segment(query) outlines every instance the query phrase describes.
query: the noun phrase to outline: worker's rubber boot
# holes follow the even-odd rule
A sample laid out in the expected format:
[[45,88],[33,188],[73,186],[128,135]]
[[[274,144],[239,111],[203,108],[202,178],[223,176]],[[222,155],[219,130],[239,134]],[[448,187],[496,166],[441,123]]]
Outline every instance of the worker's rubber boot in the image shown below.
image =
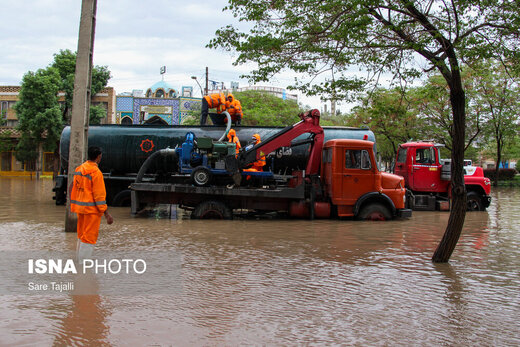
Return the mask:
[[83,264],[84,259],[91,259],[92,255],[95,245],[93,244],[85,243],[78,240],[79,242],[79,246],[77,252],[77,259],[79,264]]

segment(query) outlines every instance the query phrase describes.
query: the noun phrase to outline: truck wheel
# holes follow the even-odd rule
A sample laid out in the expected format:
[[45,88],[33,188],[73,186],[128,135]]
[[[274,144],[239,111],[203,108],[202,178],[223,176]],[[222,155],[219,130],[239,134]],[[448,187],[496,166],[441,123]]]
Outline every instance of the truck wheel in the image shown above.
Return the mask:
[[195,208],[191,215],[191,219],[223,219],[228,220],[232,219],[232,211],[224,202],[218,201],[208,200],[210,201],[204,201],[198,204]]
[[390,220],[392,217],[390,212],[389,212],[388,208],[381,204],[377,203],[370,203],[372,204],[365,205],[358,214],[357,219],[363,220],[380,221]]
[[208,185],[211,180],[211,171],[207,168],[203,166],[198,166],[192,171],[191,175],[191,179],[194,185],[199,186],[204,186]]
[[477,193],[472,191],[473,192],[468,192],[467,197],[467,210],[470,211],[484,211],[482,201],[480,197]]
[[125,190],[121,191],[117,194],[116,194],[112,201],[112,206],[117,207],[127,207],[131,205],[131,190]]

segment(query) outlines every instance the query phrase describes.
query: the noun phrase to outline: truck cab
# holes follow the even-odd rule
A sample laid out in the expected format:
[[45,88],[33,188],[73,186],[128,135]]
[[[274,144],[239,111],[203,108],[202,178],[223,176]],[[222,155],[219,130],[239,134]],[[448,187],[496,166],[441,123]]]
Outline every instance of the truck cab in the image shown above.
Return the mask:
[[[440,158],[440,148],[444,146],[428,141],[420,141],[418,142],[410,142],[400,145],[398,150],[394,173],[403,177],[408,191],[409,206],[417,210],[439,210],[449,209],[449,202],[451,195],[451,160]],[[484,176],[482,169],[471,166],[471,162],[465,160],[465,173],[464,177],[467,194],[468,210],[484,210],[490,205],[490,180]]]
[[404,179],[396,175],[380,172],[377,166],[373,149],[374,143],[369,141],[337,139],[326,142],[323,149],[323,153],[321,175],[326,195],[330,198],[331,204],[336,207],[338,216],[342,217],[355,216],[361,219],[375,219],[379,213],[381,219],[389,219],[394,216],[407,217],[411,216],[411,210],[405,210],[405,196]]

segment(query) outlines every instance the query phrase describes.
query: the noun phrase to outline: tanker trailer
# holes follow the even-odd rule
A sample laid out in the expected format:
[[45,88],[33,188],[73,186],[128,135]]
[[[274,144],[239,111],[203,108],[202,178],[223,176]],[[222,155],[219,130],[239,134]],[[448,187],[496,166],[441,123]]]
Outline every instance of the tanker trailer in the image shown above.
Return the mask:
[[[97,126],[89,126],[88,137],[88,146],[99,146],[103,152],[103,157],[99,167],[104,176],[107,193],[107,203],[112,206],[130,206],[130,192],[129,185],[134,182],[140,168],[147,158],[157,151],[166,148],[174,148],[182,145],[188,132],[194,133],[196,137],[209,137],[215,139],[219,139],[225,131],[225,127],[207,126],[126,125],[101,125]],[[293,140],[293,145],[287,148],[283,148],[268,156],[268,162],[274,173],[284,174],[296,169],[301,169],[305,168],[310,145],[305,134]],[[66,203],[68,157],[70,138],[70,127],[66,126],[62,132],[60,140],[60,173],[57,178],[53,190],[55,194],[53,198],[58,206]],[[362,128],[332,126],[324,128],[325,141],[332,139],[366,139],[375,143],[375,137],[372,131]],[[258,133],[263,140],[285,129],[281,127],[239,127],[234,128],[244,148],[254,134]],[[161,177],[177,170],[177,161],[166,159],[154,163],[144,180],[151,182],[160,181]]]

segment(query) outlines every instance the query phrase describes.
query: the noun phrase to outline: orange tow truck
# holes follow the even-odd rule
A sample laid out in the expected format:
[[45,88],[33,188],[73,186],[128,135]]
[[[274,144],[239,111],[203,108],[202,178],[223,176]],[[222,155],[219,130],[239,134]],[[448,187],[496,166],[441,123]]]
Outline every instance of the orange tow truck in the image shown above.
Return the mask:
[[[144,172],[139,172],[137,181],[131,185],[132,193],[132,214],[138,214],[149,206],[160,203],[176,204],[181,208],[192,211],[191,217],[197,219],[213,218],[226,219],[233,219],[233,210],[251,210],[255,212],[283,212],[292,217],[309,218],[353,217],[364,220],[388,220],[398,217],[411,217],[411,210],[405,208],[406,191],[403,178],[396,175],[380,172],[376,162],[373,142],[365,140],[335,139],[323,143],[323,130],[319,124],[320,114],[317,109],[300,114],[301,121],[285,129],[247,150],[227,157],[225,163],[229,178],[235,183],[226,185],[216,184],[197,185],[190,181],[173,181],[165,183],[140,182],[138,178],[144,176]],[[310,144],[308,159],[304,170],[294,170],[288,175],[275,175],[267,171],[256,173],[243,171],[253,162],[279,148],[290,146],[292,141],[303,134],[309,134],[309,139],[302,140]],[[245,177],[260,178],[261,186],[251,186]],[[175,156],[173,150],[165,149],[159,156]]]

